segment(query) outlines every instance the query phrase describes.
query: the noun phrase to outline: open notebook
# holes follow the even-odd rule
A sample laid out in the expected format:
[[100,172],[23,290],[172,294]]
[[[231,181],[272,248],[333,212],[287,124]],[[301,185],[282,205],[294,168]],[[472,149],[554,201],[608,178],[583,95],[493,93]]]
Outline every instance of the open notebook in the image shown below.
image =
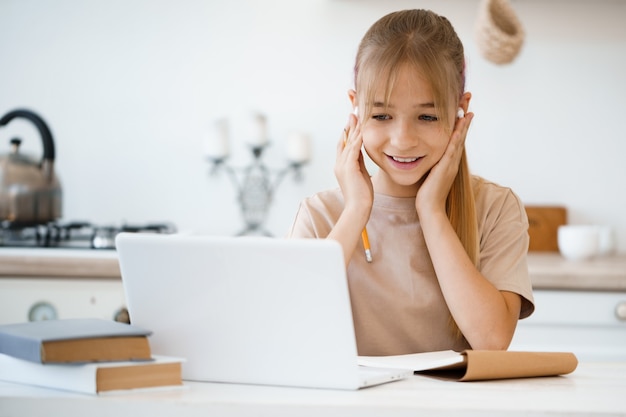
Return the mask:
[[183,378],[187,380],[346,389],[355,389],[400,379],[412,373],[405,370],[388,370],[359,367],[349,295],[341,247],[335,241],[308,239],[277,239],[257,237],[217,237],[183,235],[121,234],[117,235],[117,245],[124,288],[132,324],[152,330],[150,341],[153,353],[187,358],[183,368]]

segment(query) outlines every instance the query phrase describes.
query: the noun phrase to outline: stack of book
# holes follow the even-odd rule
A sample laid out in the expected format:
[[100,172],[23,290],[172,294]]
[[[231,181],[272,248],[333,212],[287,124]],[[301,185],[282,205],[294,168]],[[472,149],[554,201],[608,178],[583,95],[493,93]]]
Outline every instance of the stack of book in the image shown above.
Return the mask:
[[0,380],[19,383],[94,394],[110,391],[151,388],[182,385],[181,369],[183,360],[179,358],[152,355],[148,337],[152,332],[132,325],[101,319],[65,319],[0,325]]

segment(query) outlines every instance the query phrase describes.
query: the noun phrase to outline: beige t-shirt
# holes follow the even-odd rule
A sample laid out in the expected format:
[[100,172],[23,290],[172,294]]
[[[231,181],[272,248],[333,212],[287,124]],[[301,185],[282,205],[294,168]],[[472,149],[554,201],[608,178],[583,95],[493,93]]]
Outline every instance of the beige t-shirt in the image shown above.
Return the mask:
[[[387,355],[453,349],[459,351],[471,347],[463,337],[459,337],[450,320],[450,313],[443,297],[425,242],[417,215],[414,198],[399,198],[375,193],[373,206],[367,227],[373,258],[373,263],[367,263],[363,250],[356,250],[347,271],[359,355]],[[474,176],[480,245],[480,271],[496,288],[516,293],[522,296],[521,319],[528,316],[535,310],[526,259],[529,241],[527,216],[519,198],[508,189]],[[341,192],[339,188],[318,193],[302,202],[289,235],[302,238],[326,238],[342,212],[344,204]]]

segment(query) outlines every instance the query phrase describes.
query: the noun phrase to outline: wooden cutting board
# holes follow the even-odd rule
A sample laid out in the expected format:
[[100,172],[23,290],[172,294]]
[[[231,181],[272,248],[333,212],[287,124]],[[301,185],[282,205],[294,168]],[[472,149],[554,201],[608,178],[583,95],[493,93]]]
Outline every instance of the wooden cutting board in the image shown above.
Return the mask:
[[565,207],[557,206],[535,206],[531,205],[525,207],[529,222],[529,236],[530,238],[529,251],[558,251],[557,235],[558,227],[567,223],[567,211]]

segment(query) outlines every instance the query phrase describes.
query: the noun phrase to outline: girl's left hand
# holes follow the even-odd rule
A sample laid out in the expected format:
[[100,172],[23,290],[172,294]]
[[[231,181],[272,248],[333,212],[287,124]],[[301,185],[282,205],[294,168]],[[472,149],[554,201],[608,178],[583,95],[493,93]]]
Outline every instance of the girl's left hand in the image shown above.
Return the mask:
[[442,158],[431,169],[423,183],[419,189],[416,198],[416,208],[419,215],[438,210],[443,210],[445,213],[445,206],[446,200],[453,182],[457,174],[464,148],[465,141],[469,127],[474,116],[470,111],[463,117],[456,120],[454,129]]

